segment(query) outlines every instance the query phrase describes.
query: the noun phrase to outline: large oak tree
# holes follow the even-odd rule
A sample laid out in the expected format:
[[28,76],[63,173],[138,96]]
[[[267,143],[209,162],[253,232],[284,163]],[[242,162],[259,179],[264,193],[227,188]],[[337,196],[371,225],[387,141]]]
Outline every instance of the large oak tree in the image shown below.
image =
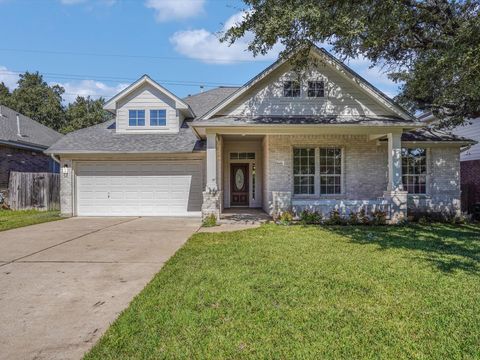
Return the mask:
[[[247,48],[255,55],[267,53],[276,44],[280,43],[285,47],[282,57],[300,49],[307,49],[296,53],[300,56],[313,44],[328,43],[337,55],[343,58],[367,57],[375,65],[383,66],[390,78],[402,84],[396,100],[411,111],[431,111],[443,120],[443,125],[458,125],[466,118],[480,117],[480,1],[429,0],[243,0],[247,6],[245,18],[227,31],[222,40],[232,43],[252,32],[253,37]],[[299,67],[303,61],[296,61]]]

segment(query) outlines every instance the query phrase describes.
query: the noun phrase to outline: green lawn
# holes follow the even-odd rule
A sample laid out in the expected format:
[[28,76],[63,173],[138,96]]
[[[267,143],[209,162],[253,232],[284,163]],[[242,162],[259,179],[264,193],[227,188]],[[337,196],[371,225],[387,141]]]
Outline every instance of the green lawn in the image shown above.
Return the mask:
[[59,216],[59,211],[46,211],[26,210],[18,211],[4,210],[0,210],[0,231],[2,231],[17,228],[35,224],[57,220],[63,219]]
[[200,233],[193,236],[134,300],[85,358],[90,359],[174,359],[276,358],[281,359],[480,359],[480,227],[471,225],[457,226],[444,225],[397,227],[346,227],[330,228],[266,225],[258,229],[232,233]]

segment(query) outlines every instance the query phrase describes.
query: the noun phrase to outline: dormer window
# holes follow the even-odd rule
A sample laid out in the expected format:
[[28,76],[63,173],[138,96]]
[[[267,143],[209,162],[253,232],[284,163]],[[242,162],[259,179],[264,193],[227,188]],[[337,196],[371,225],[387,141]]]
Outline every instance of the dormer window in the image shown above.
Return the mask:
[[283,93],[284,97],[300,97],[300,83],[297,81],[285,81],[283,84]]
[[145,110],[129,110],[129,126],[145,126]]
[[150,110],[150,126],[166,126],[166,111],[167,110],[164,109],[160,110]]
[[325,93],[324,88],[324,81],[308,81],[308,97],[324,97]]

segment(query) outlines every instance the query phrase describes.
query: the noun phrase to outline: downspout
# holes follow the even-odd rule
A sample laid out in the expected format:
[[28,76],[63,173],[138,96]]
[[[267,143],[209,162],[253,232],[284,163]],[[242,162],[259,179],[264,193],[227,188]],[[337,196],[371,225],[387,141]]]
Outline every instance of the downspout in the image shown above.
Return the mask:
[[60,165],[61,164],[60,159],[58,159],[52,152],[50,155],[52,159]]

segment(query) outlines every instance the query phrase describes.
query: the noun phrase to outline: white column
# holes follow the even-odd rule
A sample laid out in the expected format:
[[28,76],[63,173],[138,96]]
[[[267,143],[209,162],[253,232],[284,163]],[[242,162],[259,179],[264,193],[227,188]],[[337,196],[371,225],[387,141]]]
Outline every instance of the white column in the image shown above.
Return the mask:
[[388,180],[387,191],[392,192],[403,191],[402,174],[401,137],[401,133],[388,133]]
[[216,150],[216,134],[207,134],[207,186],[206,184],[207,189],[215,191],[218,190],[216,164],[217,163]]

